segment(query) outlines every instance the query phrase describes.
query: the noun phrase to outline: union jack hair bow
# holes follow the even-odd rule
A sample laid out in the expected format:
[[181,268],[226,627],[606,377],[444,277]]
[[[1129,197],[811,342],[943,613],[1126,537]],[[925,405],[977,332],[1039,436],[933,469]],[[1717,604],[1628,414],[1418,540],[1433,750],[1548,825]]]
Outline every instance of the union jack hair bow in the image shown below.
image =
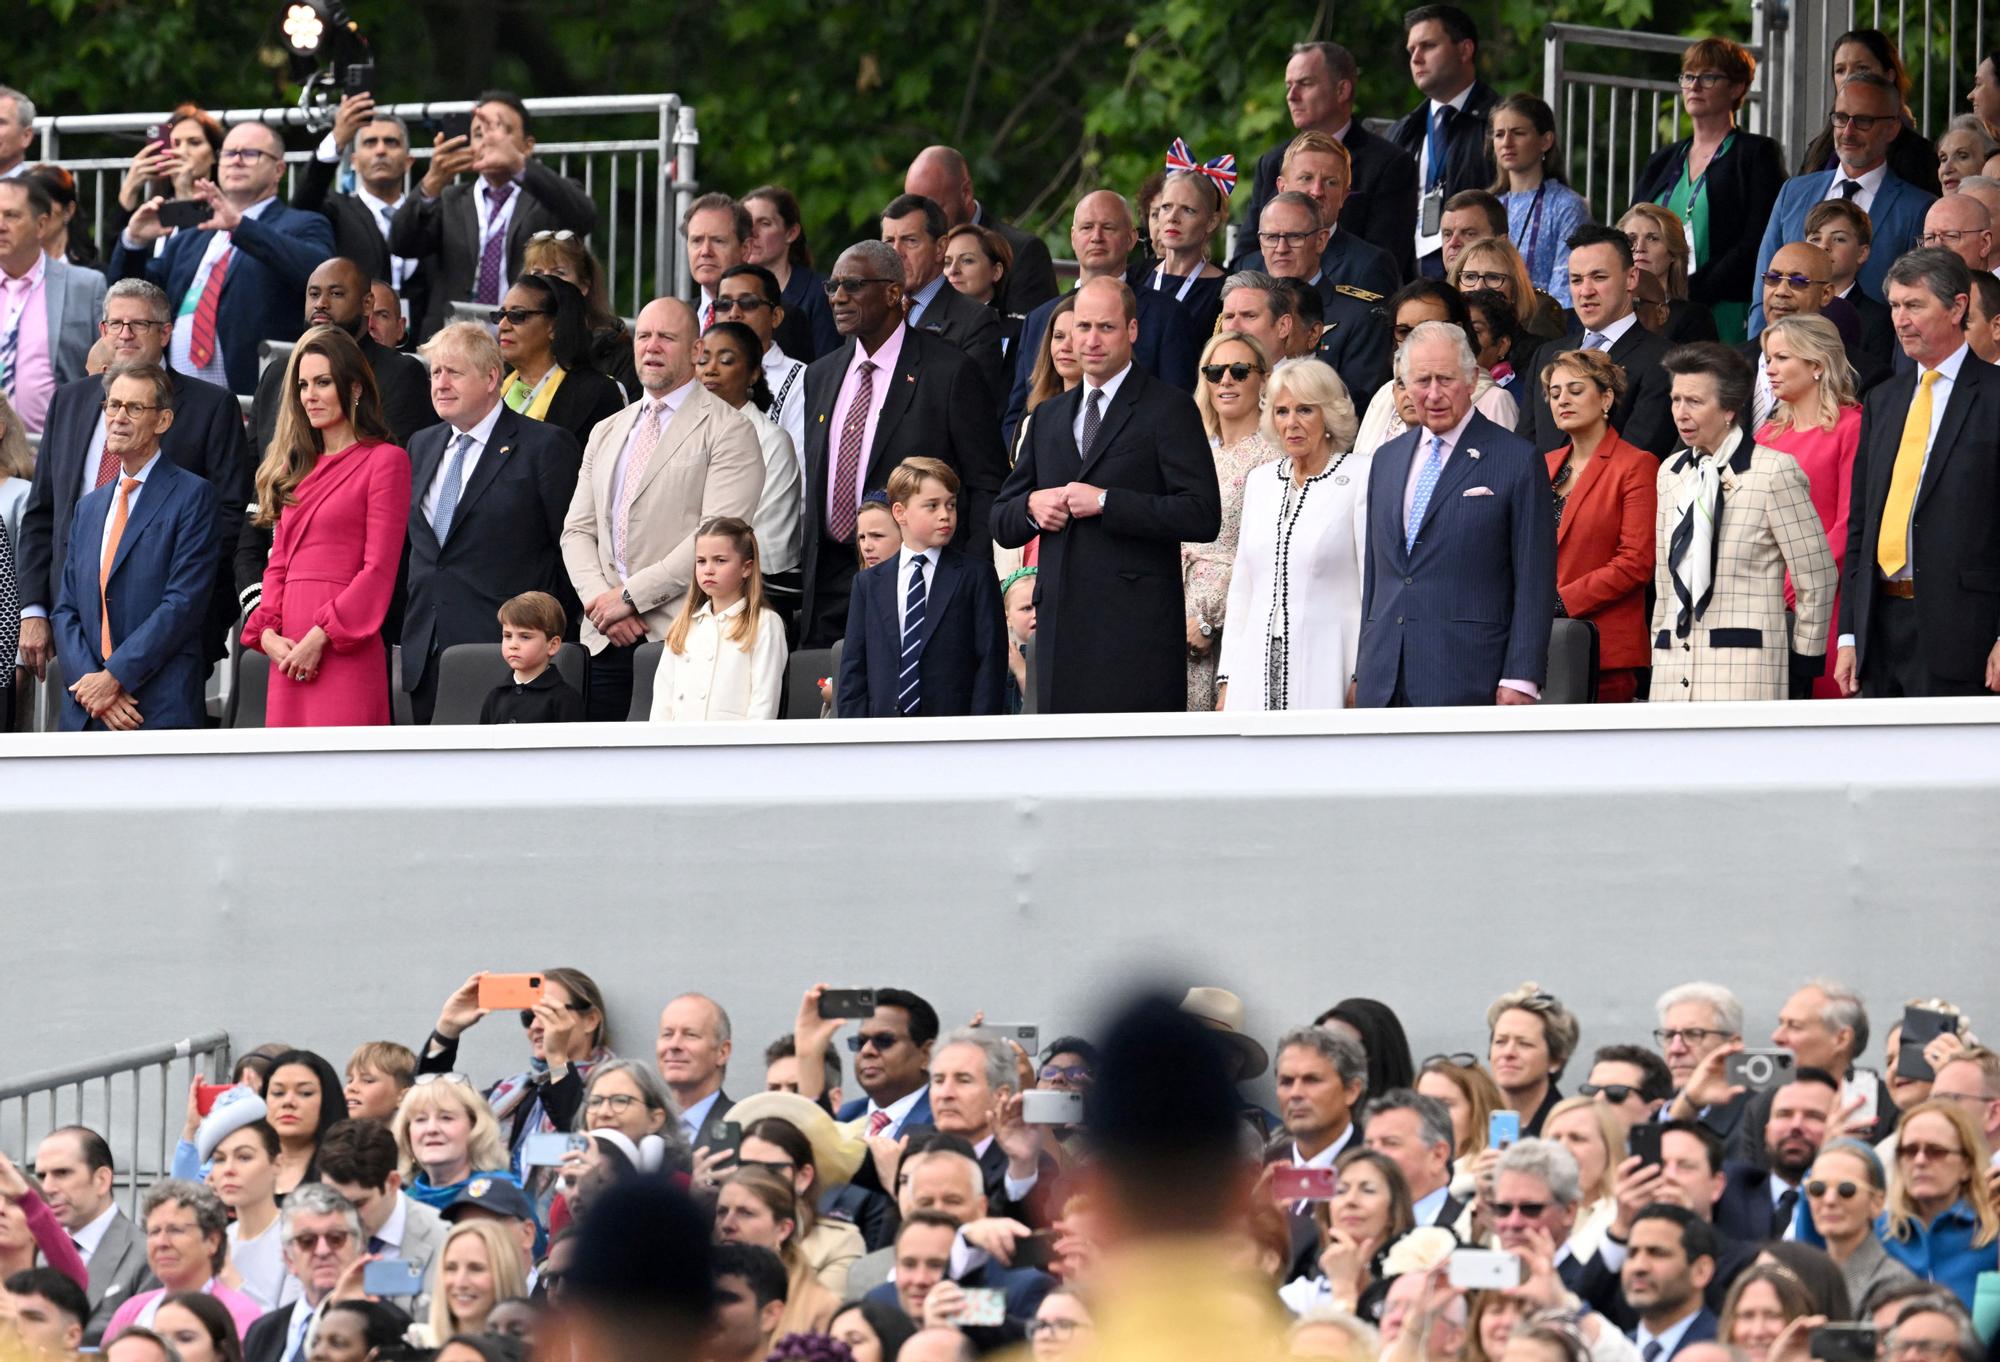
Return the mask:
[[1175,137],[1165,157],[1165,168],[1170,172],[1192,172],[1207,176],[1219,187],[1225,198],[1231,194],[1237,179],[1234,154],[1225,154],[1203,163],[1196,163],[1183,137]]

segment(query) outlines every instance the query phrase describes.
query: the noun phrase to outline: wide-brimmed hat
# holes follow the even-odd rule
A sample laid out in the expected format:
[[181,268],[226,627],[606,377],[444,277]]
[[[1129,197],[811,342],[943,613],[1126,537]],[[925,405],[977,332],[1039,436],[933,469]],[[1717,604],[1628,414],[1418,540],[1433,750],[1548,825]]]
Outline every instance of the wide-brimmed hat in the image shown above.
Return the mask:
[[219,1096],[208,1114],[200,1123],[194,1143],[201,1161],[211,1160],[222,1139],[254,1123],[268,1118],[266,1105],[257,1093],[245,1086],[238,1085],[230,1088]]
[[798,1129],[810,1143],[819,1186],[826,1187],[850,1182],[868,1155],[867,1143],[854,1131],[840,1125],[815,1102],[794,1092],[764,1092],[735,1103],[725,1116],[746,1129],[757,1121],[769,1118],[781,1119]]
[[1203,1021],[1223,1037],[1226,1045],[1240,1059],[1240,1069],[1236,1076],[1239,1082],[1258,1077],[1267,1070],[1269,1062],[1268,1054],[1263,1046],[1244,1032],[1245,1006],[1239,996],[1227,990],[1213,987],[1194,987],[1189,989],[1179,1010]]

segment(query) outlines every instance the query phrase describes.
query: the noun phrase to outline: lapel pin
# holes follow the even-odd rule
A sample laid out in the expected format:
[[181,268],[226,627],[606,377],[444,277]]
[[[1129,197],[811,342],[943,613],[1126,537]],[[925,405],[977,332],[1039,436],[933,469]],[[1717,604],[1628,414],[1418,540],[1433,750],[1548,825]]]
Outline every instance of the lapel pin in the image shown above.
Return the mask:
[[825,413],[821,413],[818,417],[818,422],[822,424],[826,423],[827,417]]
[[1475,448],[1471,448],[1467,450],[1468,458],[1475,460],[1481,458],[1481,452]]
[[510,452],[511,446],[501,446],[498,452],[504,454]]
[[914,374],[905,374],[905,380],[907,383],[914,384],[916,379]]

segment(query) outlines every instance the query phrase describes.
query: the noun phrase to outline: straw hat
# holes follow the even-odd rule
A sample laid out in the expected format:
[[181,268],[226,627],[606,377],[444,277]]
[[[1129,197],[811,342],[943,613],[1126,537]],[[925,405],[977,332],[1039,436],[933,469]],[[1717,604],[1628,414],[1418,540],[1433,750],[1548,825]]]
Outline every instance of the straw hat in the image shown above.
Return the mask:
[[839,1125],[817,1103],[794,1092],[764,1092],[735,1103],[725,1116],[746,1129],[759,1120],[775,1117],[796,1127],[809,1141],[820,1187],[850,1183],[869,1153],[866,1143],[854,1130]]
[[1225,989],[1210,987],[1189,988],[1179,1010],[1203,1021],[1222,1036],[1228,1048],[1238,1057],[1240,1065],[1236,1078],[1239,1082],[1258,1077],[1267,1070],[1269,1062],[1268,1054],[1263,1046],[1244,1032],[1245,1006],[1239,996]]

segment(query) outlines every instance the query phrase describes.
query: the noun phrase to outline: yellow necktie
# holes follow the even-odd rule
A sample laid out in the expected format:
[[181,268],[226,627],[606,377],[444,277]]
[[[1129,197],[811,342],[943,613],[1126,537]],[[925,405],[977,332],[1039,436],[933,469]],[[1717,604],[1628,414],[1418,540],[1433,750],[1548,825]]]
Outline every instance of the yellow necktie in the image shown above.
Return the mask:
[[1908,530],[1930,434],[1933,405],[1933,385],[1940,375],[1936,369],[1922,372],[1919,388],[1912,402],[1897,452],[1878,542],[1878,564],[1885,576],[1892,577],[1908,563]]

